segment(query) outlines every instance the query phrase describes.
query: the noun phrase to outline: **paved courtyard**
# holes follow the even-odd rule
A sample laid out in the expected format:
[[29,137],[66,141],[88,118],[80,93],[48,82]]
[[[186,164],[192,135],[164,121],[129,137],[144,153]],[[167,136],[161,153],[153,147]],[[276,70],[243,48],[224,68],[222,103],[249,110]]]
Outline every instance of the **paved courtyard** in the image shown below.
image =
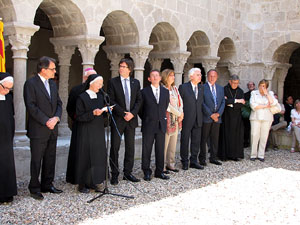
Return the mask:
[[[166,181],[154,178],[149,182],[142,181],[133,185],[121,179],[118,186],[109,186],[110,191],[135,196],[135,199],[127,199],[111,196],[106,196],[91,203],[86,203],[90,198],[96,197],[97,193],[82,194],[78,193],[75,186],[65,183],[63,176],[58,178],[55,183],[57,187],[64,190],[64,194],[58,195],[46,193],[44,201],[40,202],[29,197],[26,182],[19,183],[19,194],[11,205],[0,205],[0,224],[300,224],[300,172],[300,156],[299,152],[293,154],[286,150],[273,151],[271,150],[266,153],[266,159],[264,163],[257,161],[253,162],[249,161],[249,149],[246,149],[245,159],[239,162],[226,161],[221,167],[210,164],[203,170],[199,171],[194,169],[171,174],[171,179]],[[136,160],[136,175],[141,178],[140,161]]]

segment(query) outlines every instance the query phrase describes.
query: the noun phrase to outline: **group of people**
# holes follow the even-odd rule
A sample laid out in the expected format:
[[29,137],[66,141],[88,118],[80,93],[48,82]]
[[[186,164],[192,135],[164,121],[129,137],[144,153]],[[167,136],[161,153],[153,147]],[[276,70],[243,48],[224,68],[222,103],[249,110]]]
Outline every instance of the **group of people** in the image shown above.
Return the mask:
[[[207,80],[206,84],[201,83],[202,74],[200,68],[192,68],[188,73],[189,81],[176,88],[175,83],[175,74],[173,70],[166,69],[161,72],[155,69],[151,70],[148,76],[149,85],[141,90],[139,81],[132,76],[134,69],[134,62],[128,58],[122,58],[119,63],[119,76],[109,80],[106,94],[103,89],[103,77],[98,74],[91,68],[86,69],[83,76],[83,83],[71,89],[66,109],[72,121],[72,133],[67,168],[66,181],[78,185],[78,192],[87,193],[92,189],[96,191],[101,191],[99,186],[107,177],[107,168],[110,167],[110,184],[118,185],[120,172],[119,167],[119,151],[123,134],[125,143],[125,150],[123,170],[123,179],[132,182],[141,182],[133,173],[135,150],[135,130],[138,125],[138,115],[142,122],[142,170],[144,174],[143,179],[148,182],[152,179],[151,158],[153,144],[155,153],[155,166],[154,177],[167,180],[171,172],[179,172],[175,165],[175,155],[178,134],[181,130],[180,147],[180,157],[183,171],[190,168],[203,169],[207,164],[207,154],[209,150],[208,162],[221,166],[220,160],[231,160],[238,161],[244,157],[244,125],[242,117],[242,108],[246,101],[243,90],[239,87],[239,77],[235,75],[231,76],[228,84],[224,87],[217,84],[218,72],[214,69],[207,71]],[[63,192],[53,185],[54,176],[58,127],[62,113],[62,102],[58,94],[57,86],[53,80],[56,70],[56,61],[48,57],[41,57],[38,62],[36,75],[26,81],[24,85],[24,99],[28,115],[27,126],[27,135],[30,139],[31,158],[30,171],[31,178],[28,187],[32,198],[39,200],[44,200],[43,191],[58,194]],[[17,193],[13,152],[14,118],[13,104],[11,92],[13,85],[13,78],[7,73],[0,73],[0,134],[1,153],[0,162],[0,202],[10,202]],[[269,132],[273,119],[273,115],[270,109],[276,106],[278,102],[273,93],[268,90],[268,80],[261,80],[258,89],[251,92],[250,105],[252,110],[250,118],[251,128],[251,160],[257,160],[264,161],[264,154]],[[300,137],[300,102],[295,102],[296,107],[292,114],[292,124],[298,129],[295,136]],[[109,120],[111,129],[110,149],[106,149],[105,132],[105,121],[108,111],[112,113],[113,121]],[[109,156],[109,166],[107,161]]]

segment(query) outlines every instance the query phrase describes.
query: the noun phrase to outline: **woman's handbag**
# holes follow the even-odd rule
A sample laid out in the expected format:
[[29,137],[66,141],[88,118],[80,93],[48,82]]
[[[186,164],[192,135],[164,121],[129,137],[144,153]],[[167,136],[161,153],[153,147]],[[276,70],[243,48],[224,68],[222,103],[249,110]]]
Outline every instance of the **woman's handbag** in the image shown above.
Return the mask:
[[277,105],[272,105],[270,108],[270,110],[273,115],[279,113],[281,111],[281,107],[279,103],[275,104]]

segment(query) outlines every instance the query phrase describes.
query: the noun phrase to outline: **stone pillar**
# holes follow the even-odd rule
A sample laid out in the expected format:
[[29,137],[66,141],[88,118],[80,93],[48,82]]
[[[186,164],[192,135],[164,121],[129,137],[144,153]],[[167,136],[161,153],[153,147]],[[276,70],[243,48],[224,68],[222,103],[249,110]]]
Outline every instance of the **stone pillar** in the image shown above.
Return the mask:
[[121,54],[114,52],[107,51],[106,54],[107,52],[107,57],[110,61],[111,78],[117,77],[119,74],[119,64],[120,60],[124,57],[124,54]]
[[14,34],[8,36],[9,42],[12,46],[11,50],[13,51],[13,59],[14,65],[13,63],[14,86],[14,98],[15,120],[15,145],[19,147],[25,146],[28,139],[25,135],[26,134],[26,130],[25,126],[26,122],[26,110],[23,97],[23,87],[27,77],[27,57],[28,47],[30,44],[31,37],[36,30],[34,28],[26,34],[22,33],[18,33]]
[[189,70],[193,68],[194,66],[194,64],[190,63],[186,63],[184,67],[184,72],[183,70],[184,74],[184,82],[188,82],[189,80],[189,75],[188,74]]
[[274,76],[275,71],[278,65],[277,63],[265,63],[265,66],[263,71],[264,79],[268,80],[269,82],[269,86],[268,90],[272,90],[272,80]]
[[191,53],[189,52],[181,52],[183,53],[174,54],[170,59],[174,67],[175,77],[175,84],[178,88],[181,83],[182,85],[182,77],[184,66],[187,61],[187,60]]
[[241,66],[236,63],[228,63],[228,69],[230,73],[231,77],[233,75],[238,75],[238,77],[241,71]]
[[135,48],[130,51],[130,55],[134,61],[135,66],[134,70],[135,74],[135,78],[140,81],[141,88],[143,88],[144,72],[144,66],[147,59],[150,51],[152,50],[153,46],[144,46],[136,48]]
[[202,66],[204,67],[206,73],[206,75],[208,71],[212,69],[216,69],[216,66],[220,58],[218,57],[212,57],[210,58],[205,58],[201,59]]
[[160,72],[162,61],[163,63],[163,59],[159,58],[149,58],[148,60],[152,67],[152,69],[158,69]]
[[53,44],[55,45],[55,52],[57,53],[59,61],[59,95],[62,101],[63,105],[63,109],[60,123],[59,124],[59,136],[70,136],[71,132],[68,126],[68,115],[66,110],[65,109],[67,104],[68,98],[68,89],[69,77],[70,65],[71,67],[70,61],[75,49],[75,46],[62,46],[58,44],[54,44],[55,43],[53,40]]
[[278,99],[282,104],[283,102],[284,94],[283,90],[284,92],[284,82],[287,75],[289,68],[293,65],[289,64],[282,64],[280,67],[280,75],[278,77],[277,86],[278,90],[277,91]]
[[85,39],[79,41],[78,46],[80,53],[81,51],[82,60],[83,70],[82,74],[84,74],[84,70],[87,68],[93,68],[94,64],[95,64],[94,62],[96,54],[99,50],[99,48],[101,44],[104,40],[104,37],[90,38],[89,37]]

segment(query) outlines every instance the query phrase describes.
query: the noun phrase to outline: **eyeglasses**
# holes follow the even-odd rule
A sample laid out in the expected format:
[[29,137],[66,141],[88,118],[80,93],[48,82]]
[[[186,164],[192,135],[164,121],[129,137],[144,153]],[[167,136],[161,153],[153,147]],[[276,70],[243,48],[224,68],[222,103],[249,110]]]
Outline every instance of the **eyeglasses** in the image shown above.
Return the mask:
[[128,66],[119,66],[119,68],[128,68]]
[[45,68],[52,71],[56,71],[56,68]]
[[1,85],[3,89],[5,89],[9,91],[12,91],[13,89],[14,88],[9,88],[5,87],[1,82],[0,85]]

